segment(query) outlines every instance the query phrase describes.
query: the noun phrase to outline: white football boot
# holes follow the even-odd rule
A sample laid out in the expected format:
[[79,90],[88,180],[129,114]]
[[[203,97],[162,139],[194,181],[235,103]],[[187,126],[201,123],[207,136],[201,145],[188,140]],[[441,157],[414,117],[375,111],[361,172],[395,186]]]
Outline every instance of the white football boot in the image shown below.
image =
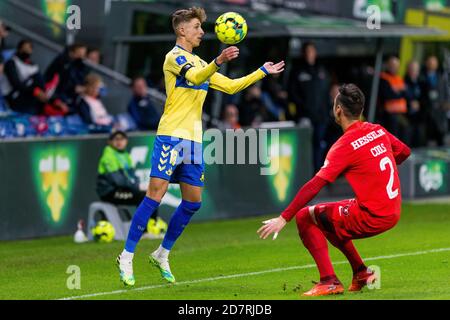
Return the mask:
[[126,286],[134,286],[135,284],[135,280],[133,272],[133,264],[132,255],[130,259],[130,257],[125,257],[123,252],[116,258],[116,263],[120,273],[120,279],[124,284]]
[[171,272],[169,263],[167,255],[165,257],[164,254],[160,254],[160,249],[157,250],[150,254],[149,259],[150,264],[151,264],[156,267],[160,271],[162,278],[170,283],[175,283],[175,278]]

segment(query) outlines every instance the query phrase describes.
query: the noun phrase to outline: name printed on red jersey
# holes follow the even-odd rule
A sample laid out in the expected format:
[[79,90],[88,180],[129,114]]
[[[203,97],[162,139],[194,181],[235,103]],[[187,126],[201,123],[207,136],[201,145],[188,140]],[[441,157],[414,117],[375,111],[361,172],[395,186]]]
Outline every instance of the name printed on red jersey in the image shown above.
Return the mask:
[[385,135],[385,133],[383,129],[379,129],[375,131],[373,131],[364,136],[359,138],[352,142],[351,143],[352,146],[354,150],[356,150],[365,145]]

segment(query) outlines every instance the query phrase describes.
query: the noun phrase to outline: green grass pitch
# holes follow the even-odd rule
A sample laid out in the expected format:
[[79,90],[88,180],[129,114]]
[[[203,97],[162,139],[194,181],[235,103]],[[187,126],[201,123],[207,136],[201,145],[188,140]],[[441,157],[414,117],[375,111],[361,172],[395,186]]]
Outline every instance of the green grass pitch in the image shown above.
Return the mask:
[[[134,265],[136,284],[134,289],[126,289],[119,281],[118,272],[114,263],[116,256],[122,249],[123,243],[118,241],[108,244],[87,243],[79,244],[72,243],[72,237],[63,237],[24,241],[0,242],[1,261],[0,272],[3,280],[0,285],[0,299],[57,299],[71,297],[86,299],[223,299],[303,299],[299,294],[311,288],[313,280],[318,280],[318,273],[310,256],[299,240],[294,223],[290,223],[276,240],[260,240],[255,232],[265,217],[236,220],[190,224],[171,253],[171,268],[179,284],[166,286],[156,270],[148,264],[148,254],[158,246],[159,241],[143,240],[138,246]],[[361,293],[347,293],[326,299],[450,299],[450,204],[404,204],[400,223],[392,230],[373,238],[355,241],[356,246],[369,265],[377,265],[381,271],[380,289],[365,290]],[[347,288],[351,280],[351,271],[342,254],[330,245],[330,252],[338,276]],[[69,290],[67,286],[67,268],[71,265],[79,266],[81,273],[81,289]]]

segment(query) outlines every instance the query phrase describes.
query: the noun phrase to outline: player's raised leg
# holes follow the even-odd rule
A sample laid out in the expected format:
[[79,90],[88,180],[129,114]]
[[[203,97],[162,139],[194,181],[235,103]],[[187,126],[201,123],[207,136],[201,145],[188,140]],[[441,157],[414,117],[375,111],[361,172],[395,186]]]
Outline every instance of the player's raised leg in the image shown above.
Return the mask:
[[158,208],[162,198],[167,190],[168,184],[167,180],[156,178],[151,178],[146,196],[138,207],[133,217],[124,249],[121,254],[117,258],[117,264],[119,269],[121,281],[126,285],[131,286],[135,285],[135,280],[133,270],[133,260],[135,249],[145,230],[149,220],[153,213]]
[[159,269],[163,278],[167,281],[171,283],[175,282],[175,278],[171,271],[169,263],[169,254],[175,243],[182,233],[194,214],[201,208],[201,199],[202,187],[191,185],[180,181],[180,186],[183,200],[174,213],[169,223],[167,231],[163,241],[159,248],[152,253],[149,258],[151,263]]

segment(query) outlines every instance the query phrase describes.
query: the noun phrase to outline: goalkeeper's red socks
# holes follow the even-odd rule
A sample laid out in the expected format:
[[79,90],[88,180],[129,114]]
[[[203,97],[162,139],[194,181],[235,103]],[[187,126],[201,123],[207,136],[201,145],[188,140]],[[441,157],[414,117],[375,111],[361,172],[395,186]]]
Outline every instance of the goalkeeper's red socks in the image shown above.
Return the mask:
[[309,213],[309,208],[305,207],[299,211],[296,217],[297,226],[301,240],[313,257],[319,270],[321,281],[327,281],[336,278],[332,264],[329,255],[327,241],[324,235],[317,225],[312,220]]

